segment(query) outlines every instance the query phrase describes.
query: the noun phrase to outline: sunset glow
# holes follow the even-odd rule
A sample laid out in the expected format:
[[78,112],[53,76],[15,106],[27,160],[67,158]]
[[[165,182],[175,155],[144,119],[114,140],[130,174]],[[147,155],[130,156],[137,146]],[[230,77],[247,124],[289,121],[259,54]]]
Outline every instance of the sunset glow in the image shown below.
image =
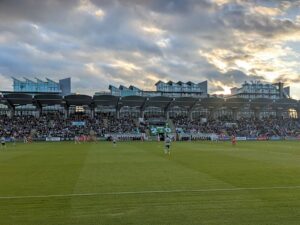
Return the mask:
[[142,88],[149,89],[159,80],[189,81],[198,82],[209,80],[209,93],[229,93],[231,88],[239,85],[245,81],[258,80],[265,82],[276,82],[280,81],[292,86],[291,95],[295,98],[300,98],[300,21],[299,16],[300,0],[290,1],[274,1],[260,0],[256,1],[216,0],[204,1],[182,0],[169,0],[165,1],[155,0],[146,1],[126,0],[99,1],[95,0],[69,0],[21,1],[17,6],[11,1],[0,1],[0,89],[11,90],[12,86],[10,77],[43,77],[50,76],[57,80],[70,75],[73,79],[73,86],[78,92],[92,94],[92,91],[100,91],[107,90],[108,85],[138,85]]

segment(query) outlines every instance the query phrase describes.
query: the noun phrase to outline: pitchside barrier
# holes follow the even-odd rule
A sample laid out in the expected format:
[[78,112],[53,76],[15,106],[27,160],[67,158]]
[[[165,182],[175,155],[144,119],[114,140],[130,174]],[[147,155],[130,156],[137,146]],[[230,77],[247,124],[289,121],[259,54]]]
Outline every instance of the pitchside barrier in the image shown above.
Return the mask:
[[291,140],[295,141],[296,140],[300,141],[300,136],[296,137],[286,137],[283,139],[287,140]]
[[[177,134],[175,133],[170,133],[166,134],[174,141],[195,141],[199,140],[222,141],[231,141],[231,136],[223,135],[212,134],[198,133],[190,133],[192,134],[182,133]],[[116,138],[121,141],[133,141],[137,140],[150,141],[158,141],[158,136],[148,136],[144,133],[137,133],[139,134],[134,133],[134,134],[129,133],[127,134],[106,134],[105,136],[92,138],[88,136],[84,139],[80,139],[80,141],[103,141],[112,140],[112,138]],[[291,141],[300,141],[300,134],[298,137],[286,136],[287,137],[274,136],[268,137],[264,136],[256,137],[243,137],[239,136],[235,138],[238,141],[280,141],[284,140]],[[32,138],[32,141],[60,142],[61,141],[74,141],[74,138],[70,137],[71,138],[51,137],[40,137],[36,138]],[[12,141],[22,142],[25,140],[21,139],[14,139],[7,137],[5,142],[14,142]]]
[[145,133],[132,134],[128,133],[129,134],[105,134],[105,139],[108,140],[113,140],[111,139],[115,138],[120,141],[126,141],[143,140],[148,140],[148,138],[145,134]]
[[210,140],[214,141],[219,140],[219,139],[218,135],[210,133],[211,134],[199,133],[193,133],[189,134],[183,133],[179,133],[178,136],[178,140],[182,141],[195,140]]
[[61,141],[61,138],[59,137],[46,137],[46,141],[49,142],[57,142]]
[[248,139],[245,137],[236,137],[236,140],[239,141],[246,141]]
[[[287,140],[300,141],[300,136],[296,137],[286,136],[287,137],[273,136],[269,137],[263,136],[259,136],[261,137],[236,137],[236,140],[239,141],[276,141]],[[219,136],[219,140],[222,141],[230,141],[231,139],[231,137],[229,136],[225,136],[221,135],[223,136]]]

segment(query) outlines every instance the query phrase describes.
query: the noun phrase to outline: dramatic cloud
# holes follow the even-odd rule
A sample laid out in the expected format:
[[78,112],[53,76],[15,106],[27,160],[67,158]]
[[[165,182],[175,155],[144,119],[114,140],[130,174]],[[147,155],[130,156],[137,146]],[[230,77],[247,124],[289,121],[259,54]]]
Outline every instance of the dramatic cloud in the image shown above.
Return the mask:
[[1,0],[0,5],[0,90],[11,90],[10,76],[18,77],[40,78],[49,77],[56,79],[72,76],[73,91],[91,94],[96,91],[107,90],[109,84],[135,85],[148,90],[152,90],[157,80],[191,81],[198,82],[208,80],[211,93],[228,93],[231,87],[236,86],[247,80],[261,80],[267,82],[283,81],[292,87],[292,96],[300,99],[300,68],[299,64],[300,50],[300,18],[298,14],[300,7],[300,1],[294,0],[287,1],[267,0],[135,0],[54,0],[34,1]]

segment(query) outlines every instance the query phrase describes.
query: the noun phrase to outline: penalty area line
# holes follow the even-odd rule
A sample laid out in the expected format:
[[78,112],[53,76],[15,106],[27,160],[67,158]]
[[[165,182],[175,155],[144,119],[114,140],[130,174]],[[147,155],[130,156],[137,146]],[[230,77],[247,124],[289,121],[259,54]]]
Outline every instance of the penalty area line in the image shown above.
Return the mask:
[[61,194],[43,195],[35,195],[13,196],[0,196],[0,200],[19,199],[24,199],[45,198],[53,198],[74,197],[96,196],[113,195],[127,195],[148,194],[173,193],[188,193],[215,192],[229,192],[242,191],[263,190],[275,190],[300,189],[300,186],[276,186],[274,187],[259,187],[237,188],[226,188],[204,189],[190,189],[183,190],[185,189],[171,190],[164,190],[134,191],[114,192],[82,193]]

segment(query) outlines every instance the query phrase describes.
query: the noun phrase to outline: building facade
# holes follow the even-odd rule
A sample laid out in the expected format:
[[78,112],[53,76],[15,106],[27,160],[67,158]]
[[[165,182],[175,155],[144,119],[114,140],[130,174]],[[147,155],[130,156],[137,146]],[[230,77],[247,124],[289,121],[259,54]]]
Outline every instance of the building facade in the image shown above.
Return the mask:
[[284,83],[279,83],[273,84],[263,83],[259,81],[254,81],[256,82],[246,82],[242,84],[242,87],[238,88],[236,87],[231,89],[231,96],[229,97],[235,97],[249,99],[264,98],[269,99],[273,99],[290,98],[290,87],[284,87]]
[[176,97],[207,97],[208,95],[208,82],[206,81],[199,83],[194,83],[190,81],[185,83],[181,81],[177,82],[170,81],[168,82],[158,81],[155,85],[156,87],[156,91],[161,93],[163,95],[161,96]]
[[62,96],[70,95],[71,93],[71,78],[67,78],[59,80],[59,86],[61,93]]
[[112,85],[110,85],[109,88],[111,95],[116,96],[124,97],[129,96],[142,96],[144,91],[134,86],[124,87],[126,86],[120,85],[118,88]]
[[196,97],[203,98],[208,96],[208,85],[207,81],[200,83],[186,82],[188,83],[180,82],[182,81],[176,82],[170,81],[165,83],[165,82],[160,81],[155,84],[156,88],[156,91],[145,91],[134,86],[124,87],[126,86],[121,85],[118,87],[116,87],[112,85],[109,86],[110,94],[114,96],[126,97],[127,96],[133,96],[154,97],[162,96],[167,97]]
[[40,80],[42,79],[35,78],[35,81],[31,80],[27,78],[24,78],[24,80],[13,78],[13,92],[37,93],[57,93],[63,95],[63,96],[71,94],[71,78],[69,78],[63,79],[58,81],[60,82],[56,82],[50,79],[46,78],[46,81]]

